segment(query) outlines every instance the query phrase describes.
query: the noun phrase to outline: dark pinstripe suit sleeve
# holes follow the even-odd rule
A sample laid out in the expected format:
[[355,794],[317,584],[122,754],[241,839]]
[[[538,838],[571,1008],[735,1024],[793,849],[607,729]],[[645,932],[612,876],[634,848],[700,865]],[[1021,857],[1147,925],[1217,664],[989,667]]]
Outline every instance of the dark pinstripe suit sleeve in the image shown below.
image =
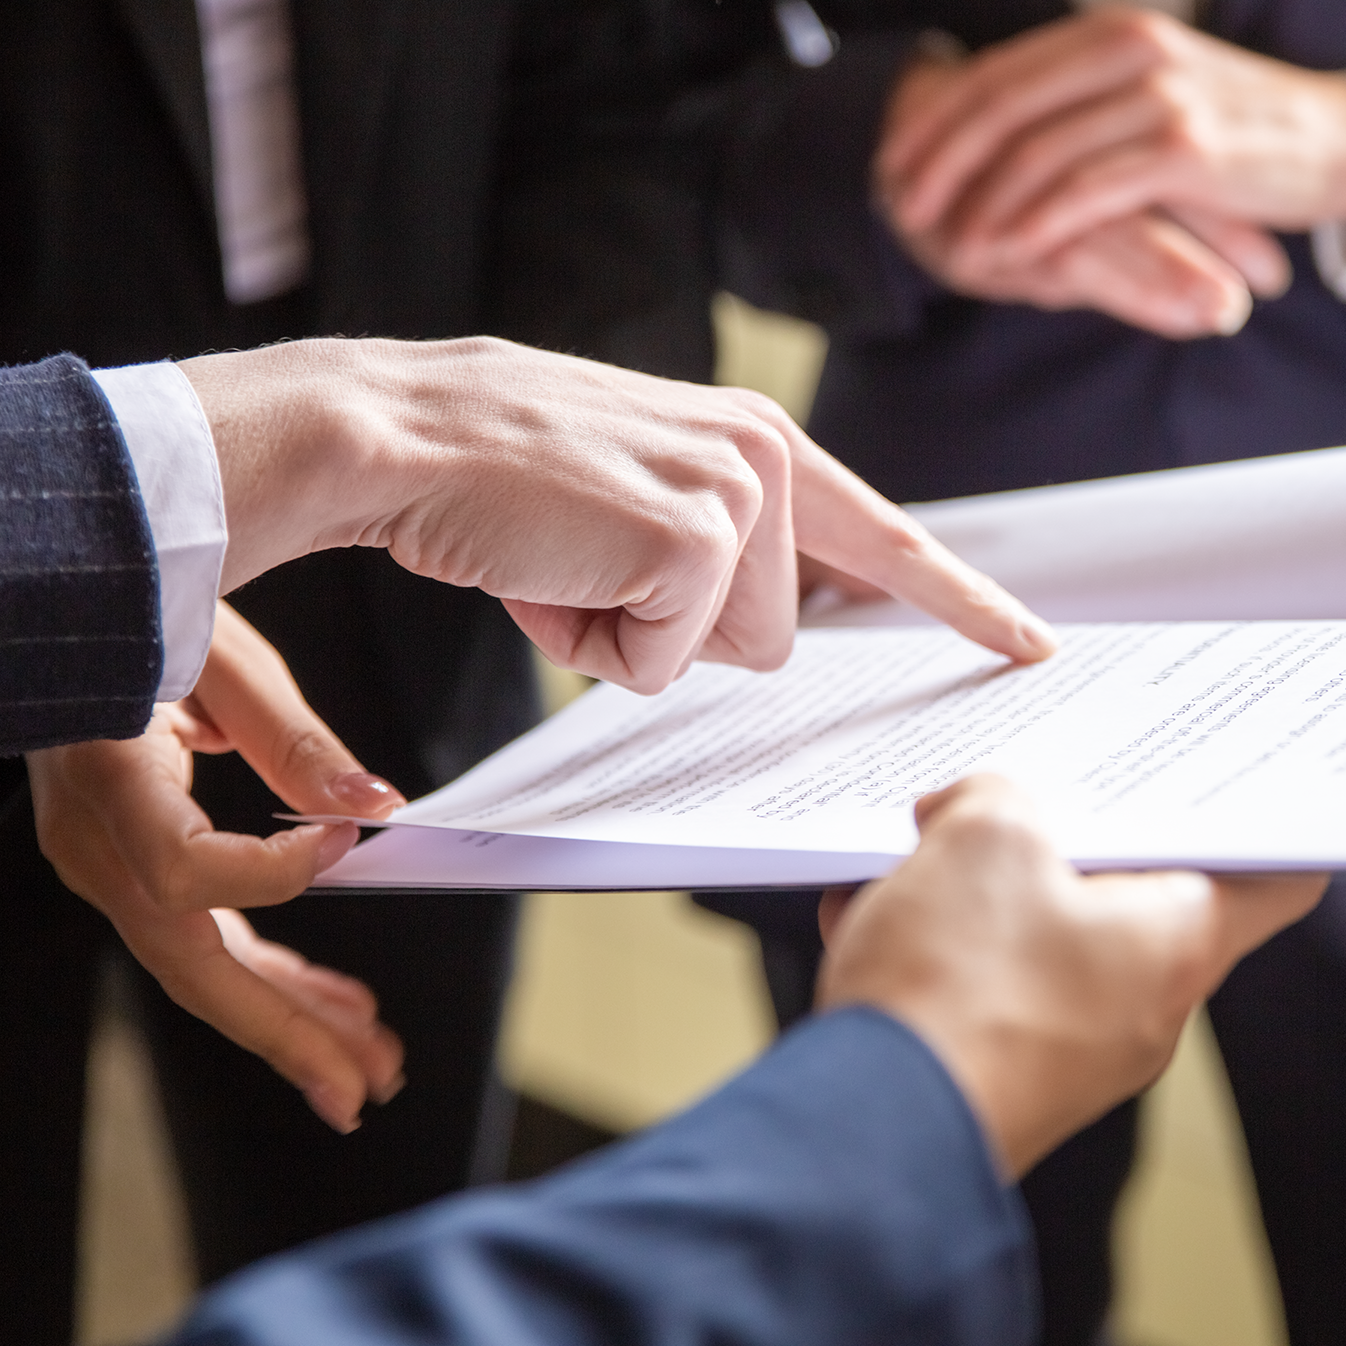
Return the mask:
[[0,369],[0,631],[0,755],[90,738],[124,738],[138,735],[149,719],[163,664],[157,568],[151,533],[125,444],[107,402],[81,360],[65,354],[31,365]]

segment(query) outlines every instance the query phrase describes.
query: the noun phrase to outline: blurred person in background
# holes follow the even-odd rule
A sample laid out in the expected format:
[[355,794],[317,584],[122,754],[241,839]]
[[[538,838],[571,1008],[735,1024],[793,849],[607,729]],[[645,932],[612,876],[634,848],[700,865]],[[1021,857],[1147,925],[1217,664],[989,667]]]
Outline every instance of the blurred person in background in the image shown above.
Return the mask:
[[[725,156],[721,251],[725,285],[755,303],[821,322],[831,341],[809,431],[893,500],[925,500],[1341,444],[1346,428],[1346,76],[1346,10],[1325,0],[1211,0],[1158,13],[1031,0],[874,4],[837,0],[814,8],[842,39],[834,57],[763,94]],[[1336,882],[1316,913],[1241,963],[1209,1006],[1239,1107],[1283,1294],[1292,1342],[1337,1342],[1346,1313],[1346,1247],[1339,1235],[1346,1191],[1346,888]],[[1048,1343],[1093,1343],[1106,1331],[1111,1214],[1135,1151],[1136,1105],[1126,1104],[1044,1162],[1024,1183],[1042,1253]],[[806,1009],[818,953],[805,902],[746,897],[716,903],[758,925],[783,1019]]]

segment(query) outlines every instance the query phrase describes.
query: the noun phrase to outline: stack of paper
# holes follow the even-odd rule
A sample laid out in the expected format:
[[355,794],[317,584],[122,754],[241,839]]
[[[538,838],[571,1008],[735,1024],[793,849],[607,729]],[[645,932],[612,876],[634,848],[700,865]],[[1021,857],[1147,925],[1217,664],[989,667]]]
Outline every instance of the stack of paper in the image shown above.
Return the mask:
[[912,800],[972,771],[998,770],[1031,790],[1060,849],[1083,867],[1193,865],[1214,869],[1346,867],[1346,621],[1302,620],[1346,615],[1346,451],[1338,450],[930,505],[919,513],[950,545],[1053,619],[1109,619],[1060,628],[1064,649],[1045,664],[1017,669],[946,630],[875,627],[912,618],[899,604],[831,614],[832,629],[803,631],[788,666],[768,676],[706,664],[654,699],[602,686],[449,786],[399,811],[390,830],[359,847],[321,877],[322,886],[618,889],[814,885],[875,877],[913,847]]
[[[1053,621],[1154,621],[1220,619],[1346,618],[1346,447],[1005,493],[913,506],[911,510],[944,544]],[[930,619],[906,604],[870,604],[816,618],[830,624],[929,623]]]

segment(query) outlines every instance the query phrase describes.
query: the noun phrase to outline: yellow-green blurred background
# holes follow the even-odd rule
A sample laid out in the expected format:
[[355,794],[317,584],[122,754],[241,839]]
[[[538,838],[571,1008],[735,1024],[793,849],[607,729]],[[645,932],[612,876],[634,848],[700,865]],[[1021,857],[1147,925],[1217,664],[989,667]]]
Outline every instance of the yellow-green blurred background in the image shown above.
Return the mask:
[[[648,1124],[702,1095],[764,1048],[774,1023],[758,963],[755,937],[746,928],[693,907],[678,893],[647,894],[535,894],[528,900],[501,1050],[501,1072],[528,1100],[601,1131],[621,1132]],[[1120,1288],[1116,1329],[1119,1346],[1276,1346],[1285,1339],[1277,1292],[1227,1083],[1204,1018],[1191,1024],[1172,1068],[1146,1101],[1142,1162],[1127,1193],[1116,1236]],[[176,1190],[144,1045],[109,997],[90,1056],[90,1121],[87,1136],[78,1346],[116,1346],[142,1340],[172,1320],[192,1291],[192,1274],[180,1198]],[[803,421],[826,350],[823,335],[807,324],[756,311],[726,294],[716,304],[720,382],[754,387],[775,397]],[[545,668],[546,691],[553,710],[577,691],[579,679]]]

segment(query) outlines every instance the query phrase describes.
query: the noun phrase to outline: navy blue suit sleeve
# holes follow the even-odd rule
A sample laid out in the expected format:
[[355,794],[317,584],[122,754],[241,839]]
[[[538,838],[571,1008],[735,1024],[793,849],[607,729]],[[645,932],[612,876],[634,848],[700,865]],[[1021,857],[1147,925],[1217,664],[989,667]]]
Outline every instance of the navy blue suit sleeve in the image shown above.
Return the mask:
[[637,1342],[657,1346],[809,1346],[1025,1344],[1037,1337],[1036,1291],[1030,1238],[1015,1192],[1002,1187],[968,1105],[934,1056],[915,1034],[877,1010],[853,1008],[817,1017],[787,1035],[765,1058],[688,1113],[541,1182],[448,1200],[269,1261],[226,1282],[204,1298],[170,1346],[421,1346],[442,1342],[537,1346]]
[[63,354],[32,365],[0,369],[0,491],[4,492],[0,527],[0,755],[91,738],[126,738],[141,733],[150,716],[163,665],[157,567],[152,538],[129,455],[109,406],[82,361]]

